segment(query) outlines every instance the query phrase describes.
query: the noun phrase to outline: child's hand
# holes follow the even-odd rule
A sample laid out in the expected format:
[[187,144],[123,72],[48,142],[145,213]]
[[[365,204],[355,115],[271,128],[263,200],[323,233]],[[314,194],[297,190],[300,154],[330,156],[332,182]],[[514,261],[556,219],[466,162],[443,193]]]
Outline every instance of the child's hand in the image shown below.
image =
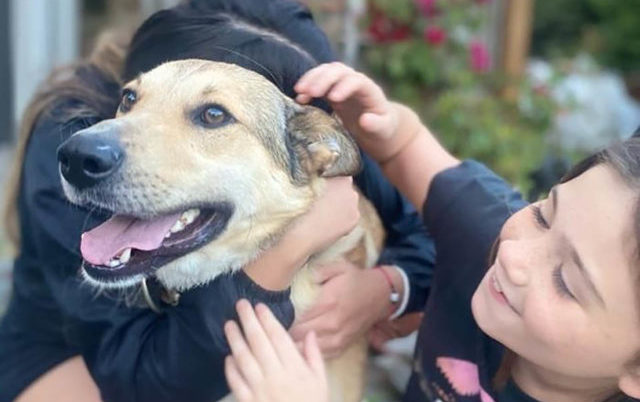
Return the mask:
[[266,250],[255,260],[244,267],[244,271],[261,287],[272,290],[280,290],[289,287],[296,272],[314,254],[325,249],[341,237],[349,233],[357,224],[360,218],[358,195],[353,185],[352,177],[335,177],[326,180],[326,186],[323,193],[314,203],[309,211],[294,222],[277,244]]
[[301,103],[307,103],[313,98],[324,97],[329,101],[347,129],[354,135],[363,149],[378,161],[384,162],[396,153],[406,144],[397,134],[399,121],[397,108],[389,102],[381,88],[367,76],[341,63],[336,62],[328,64],[323,64],[307,72],[296,84],[295,89],[298,93],[296,100]]
[[259,304],[254,310],[246,300],[242,300],[236,305],[245,338],[241,333],[237,324],[231,321],[226,323],[224,329],[232,354],[225,361],[225,374],[232,392],[239,402],[252,401],[276,402],[311,401],[328,402],[328,388],[324,365],[314,334],[310,333],[305,340],[304,357],[300,355],[289,335],[266,306]]
[[360,220],[359,195],[354,186],[352,177],[334,177],[326,180],[326,185],[321,196],[315,201],[310,210],[296,221],[285,235],[283,243],[288,247],[287,252],[291,253],[291,247],[296,247],[306,251],[307,257],[325,249],[342,237],[352,231]]

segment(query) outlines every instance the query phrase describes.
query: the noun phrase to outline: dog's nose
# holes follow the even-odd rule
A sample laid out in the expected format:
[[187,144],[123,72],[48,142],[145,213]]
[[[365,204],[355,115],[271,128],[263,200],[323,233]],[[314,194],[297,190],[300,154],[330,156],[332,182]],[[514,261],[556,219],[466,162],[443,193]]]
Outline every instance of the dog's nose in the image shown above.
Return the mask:
[[111,176],[120,166],[124,158],[124,152],[118,141],[117,137],[111,128],[102,126],[103,127],[92,127],[78,132],[61,144],[57,151],[57,155],[61,174],[72,185],[79,189],[90,187]]

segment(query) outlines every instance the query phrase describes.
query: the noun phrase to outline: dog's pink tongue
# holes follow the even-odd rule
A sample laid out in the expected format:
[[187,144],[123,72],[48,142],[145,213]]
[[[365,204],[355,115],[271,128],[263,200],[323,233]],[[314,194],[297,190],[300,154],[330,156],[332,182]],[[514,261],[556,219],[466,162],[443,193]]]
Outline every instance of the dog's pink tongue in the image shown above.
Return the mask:
[[134,248],[140,250],[152,250],[160,247],[165,235],[181,215],[178,213],[148,221],[125,216],[116,215],[101,225],[88,232],[83,233],[80,247],[83,258],[88,262],[94,265],[105,265],[114,257],[127,248]]

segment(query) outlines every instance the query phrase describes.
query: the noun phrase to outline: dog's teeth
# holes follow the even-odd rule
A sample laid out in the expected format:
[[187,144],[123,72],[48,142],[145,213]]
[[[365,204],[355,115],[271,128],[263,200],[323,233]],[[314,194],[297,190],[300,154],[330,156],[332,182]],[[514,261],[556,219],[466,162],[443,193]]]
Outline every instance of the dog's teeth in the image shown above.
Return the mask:
[[175,233],[180,231],[184,229],[185,228],[185,224],[180,220],[177,220],[170,230],[171,233]]
[[171,232],[167,232],[165,236],[164,237],[165,239],[170,237],[172,233]]
[[108,263],[108,266],[114,268],[112,267],[116,267],[122,264],[121,263],[117,258],[112,258]]
[[180,220],[186,225],[184,226],[191,224],[198,217],[200,213],[200,209],[191,209],[187,211],[186,211],[181,215]]
[[126,248],[121,254],[119,258],[119,259],[122,264],[126,263],[130,260],[132,249],[130,248]]

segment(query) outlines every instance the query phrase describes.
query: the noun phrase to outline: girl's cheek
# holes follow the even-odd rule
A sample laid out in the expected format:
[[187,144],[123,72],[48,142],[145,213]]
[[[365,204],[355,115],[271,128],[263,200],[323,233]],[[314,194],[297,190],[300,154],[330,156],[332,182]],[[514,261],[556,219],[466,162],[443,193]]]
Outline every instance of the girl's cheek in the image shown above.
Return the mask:
[[526,306],[523,317],[525,325],[525,332],[530,334],[535,342],[547,348],[552,352],[557,351],[559,352],[571,347],[575,340],[575,329],[580,326],[580,322],[576,322],[575,312],[573,312],[564,305],[568,301],[558,300],[557,295],[551,293],[552,289],[548,289],[551,290],[539,295]]

